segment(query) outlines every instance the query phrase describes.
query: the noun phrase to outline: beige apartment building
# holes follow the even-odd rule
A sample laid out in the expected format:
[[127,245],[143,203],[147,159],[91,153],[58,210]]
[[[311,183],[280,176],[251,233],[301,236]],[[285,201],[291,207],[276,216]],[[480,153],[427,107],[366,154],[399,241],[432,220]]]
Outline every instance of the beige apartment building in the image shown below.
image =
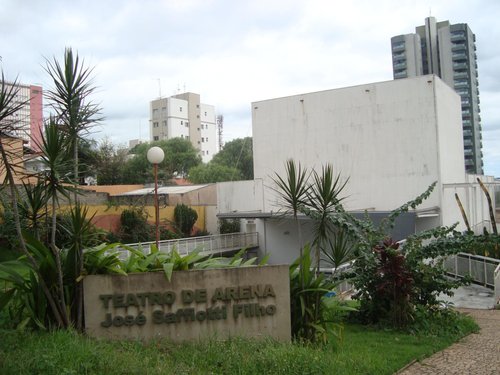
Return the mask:
[[215,107],[211,105],[201,103],[199,94],[188,92],[165,98],[156,99],[150,102],[150,141],[164,140],[174,138],[181,138],[190,140],[192,144],[198,151],[202,159],[205,163],[211,160],[213,156],[217,151],[217,135]]

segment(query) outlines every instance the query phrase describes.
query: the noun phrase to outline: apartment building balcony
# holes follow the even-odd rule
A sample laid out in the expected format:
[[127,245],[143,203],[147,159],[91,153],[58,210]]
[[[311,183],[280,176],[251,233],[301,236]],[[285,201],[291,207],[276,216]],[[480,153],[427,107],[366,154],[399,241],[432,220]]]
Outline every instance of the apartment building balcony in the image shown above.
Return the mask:
[[467,58],[467,56],[465,52],[460,53],[458,52],[452,54],[452,58],[454,61],[457,60],[466,60]]
[[394,77],[395,79],[406,78],[407,76],[407,71],[405,70],[401,70],[403,71],[394,72]]
[[454,70],[466,70],[467,68],[467,63],[463,62],[454,62],[453,65]]
[[458,72],[454,72],[454,76],[452,76],[456,79],[468,79],[469,77],[468,72],[464,71],[456,71]]
[[462,88],[467,88],[469,87],[469,83],[467,81],[463,82],[461,81],[457,81],[459,82],[455,82],[454,85],[455,89]]
[[453,33],[450,38],[451,41],[453,42],[464,41],[465,43],[465,32],[461,32],[457,33]]
[[396,44],[393,44],[392,47],[392,51],[395,52],[400,52],[405,51],[405,44],[404,42],[400,42]]
[[451,52],[461,51],[465,51],[466,49],[466,45],[463,43],[454,43],[451,49],[453,51]]
[[394,55],[392,56],[394,61],[402,59],[406,59],[406,55],[405,51],[401,52],[392,54]]

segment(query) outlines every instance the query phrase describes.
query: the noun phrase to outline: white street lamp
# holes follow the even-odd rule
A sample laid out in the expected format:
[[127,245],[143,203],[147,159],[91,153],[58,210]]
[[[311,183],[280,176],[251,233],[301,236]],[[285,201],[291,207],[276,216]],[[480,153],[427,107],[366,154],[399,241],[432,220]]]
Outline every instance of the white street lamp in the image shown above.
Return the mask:
[[158,164],[162,162],[164,158],[164,151],[160,147],[154,146],[149,149],[147,153],[147,158],[150,163],[153,164],[154,168],[155,190],[154,189],[155,203],[155,215],[156,237],[156,246],[159,251],[159,215],[158,192],[158,181],[157,176]]

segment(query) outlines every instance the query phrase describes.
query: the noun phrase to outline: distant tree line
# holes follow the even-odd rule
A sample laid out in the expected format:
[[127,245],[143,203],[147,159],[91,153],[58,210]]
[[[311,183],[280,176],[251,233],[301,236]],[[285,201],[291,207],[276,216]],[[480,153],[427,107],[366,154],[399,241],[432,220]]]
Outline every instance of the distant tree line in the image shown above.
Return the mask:
[[131,149],[115,145],[107,139],[98,142],[90,140],[84,140],[79,145],[80,162],[83,174],[96,176],[98,185],[137,184],[150,183],[154,181],[153,170],[146,156],[148,149],[153,146],[158,146],[162,148],[165,154],[164,161],[158,166],[158,179],[165,182],[176,176],[188,177],[192,183],[207,183],[253,179],[253,168],[252,137],[238,139],[228,142],[222,150],[208,163],[202,163],[200,156],[189,140],[178,138],[140,144]]

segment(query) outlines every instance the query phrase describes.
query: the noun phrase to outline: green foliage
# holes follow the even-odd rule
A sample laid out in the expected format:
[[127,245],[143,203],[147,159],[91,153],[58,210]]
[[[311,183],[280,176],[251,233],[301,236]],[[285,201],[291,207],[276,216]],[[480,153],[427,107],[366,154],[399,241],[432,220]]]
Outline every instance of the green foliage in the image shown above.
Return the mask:
[[340,337],[342,325],[330,319],[333,314],[332,310],[340,308],[338,304],[333,303],[333,298],[326,296],[333,291],[336,285],[322,273],[316,273],[312,267],[312,259],[310,253],[310,248],[307,244],[302,255],[290,265],[290,287],[291,309],[291,325],[292,335],[295,339],[302,340],[309,342],[326,342],[329,336]]
[[120,218],[120,230],[118,236],[123,243],[133,243],[146,242],[152,240],[154,237],[154,227],[147,222],[147,213],[143,207],[131,207],[122,211]]
[[106,139],[100,143],[96,151],[96,154],[94,166],[97,177],[97,183],[100,185],[115,185],[124,183],[124,172],[127,161],[127,150],[124,148],[119,148],[112,144],[109,140]]
[[298,343],[281,343],[270,339],[256,340],[234,337],[225,341],[214,339],[181,344],[174,344],[167,339],[144,342],[138,340],[120,341],[98,340],[79,335],[73,331],[35,332],[7,330],[0,331],[0,372],[7,374],[129,374],[164,374],[168,373],[189,374],[280,374],[284,375],[327,374],[333,373],[341,375],[360,374],[393,374],[410,362],[427,357],[467,334],[478,330],[469,317],[460,316],[459,320],[450,323],[444,319],[439,322],[442,328],[435,336],[420,331],[415,334],[389,330],[378,330],[371,327],[346,324],[341,348],[331,345],[313,345]]
[[413,287],[414,283],[413,274],[409,268],[405,257],[399,249],[399,244],[390,239],[386,239],[380,244],[375,246],[371,253],[357,259],[355,267],[358,273],[361,269],[364,274],[358,274],[354,282],[355,287],[361,286],[354,298],[361,300],[360,313],[363,320],[368,323],[385,323],[394,327],[405,327],[412,318],[412,304],[414,291]]
[[500,235],[497,235],[486,232],[480,235],[475,235],[471,233],[454,233],[454,235],[462,244],[462,251],[467,253],[499,259],[500,259]]
[[241,228],[240,220],[238,219],[219,219],[219,233],[222,234],[236,233],[240,232]]
[[405,241],[402,252],[398,250],[398,245],[383,239],[388,229],[392,228],[397,217],[402,213],[414,208],[430,195],[435,185],[435,182],[424,193],[393,211],[386,220],[384,220],[378,228],[366,221],[358,235],[365,237],[356,250],[356,258],[352,272],[343,276],[349,278],[357,292],[354,298],[360,300],[361,306],[358,316],[363,322],[387,324],[398,327],[418,324],[416,312],[419,307],[438,312],[441,301],[437,298],[441,293],[452,295],[454,289],[469,282],[468,277],[461,280],[450,280],[446,275],[443,265],[445,257],[463,250],[465,244],[461,235],[454,231],[454,227],[440,227],[409,236]]
[[63,62],[60,62],[54,57],[52,61],[47,59],[45,69],[52,80],[54,87],[48,90],[46,95],[49,105],[54,112],[54,122],[60,126],[64,132],[68,142],[68,150],[72,149],[72,160],[74,172],[73,177],[73,181],[76,185],[80,179],[79,168],[80,164],[79,159],[80,142],[89,133],[91,128],[101,121],[100,114],[100,107],[89,99],[95,90],[92,80],[92,75],[93,69],[85,66],[83,60],[79,58],[78,53],[74,54],[72,48],[66,48],[65,50]]
[[195,223],[198,218],[197,212],[193,209],[183,204],[177,204],[174,210],[174,219],[177,230],[181,233],[186,237],[190,237],[192,232],[193,227]]
[[189,174],[189,179],[192,183],[197,184],[211,183],[229,181],[234,181],[243,180],[242,176],[241,171],[236,168],[210,162],[208,163],[199,165],[190,169]]
[[137,183],[141,184],[154,182],[153,169],[152,165],[147,161],[147,152],[151,147],[156,146],[160,147],[164,151],[165,157],[162,163],[158,164],[158,179],[165,181],[171,179],[176,172],[179,175],[187,175],[192,167],[199,165],[201,161],[197,151],[188,139],[174,138],[170,138],[172,139],[148,143],[143,143],[136,146],[131,152],[134,156],[127,161],[124,168],[124,183],[132,184]]
[[[253,180],[253,158],[252,137],[247,137],[245,138],[238,138],[226,143],[223,149],[215,155],[209,164],[213,164],[223,166],[230,169],[235,169],[239,171],[239,179],[246,180]],[[237,180],[236,176],[229,181]]]

